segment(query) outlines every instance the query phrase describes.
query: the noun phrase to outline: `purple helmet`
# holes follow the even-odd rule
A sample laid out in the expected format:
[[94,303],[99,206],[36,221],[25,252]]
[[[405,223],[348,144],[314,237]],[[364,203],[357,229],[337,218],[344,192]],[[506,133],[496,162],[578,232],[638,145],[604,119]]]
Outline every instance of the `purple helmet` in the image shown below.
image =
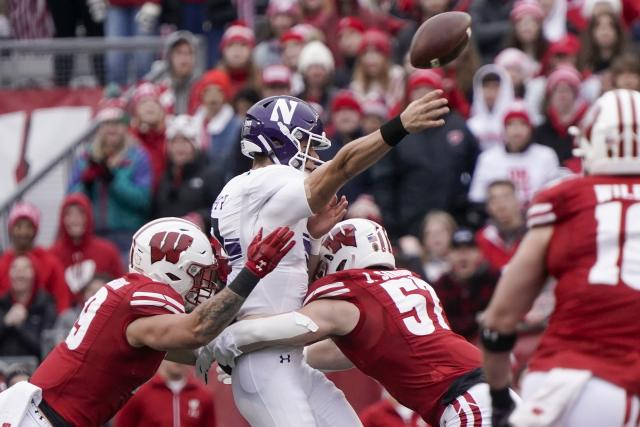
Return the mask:
[[[317,112],[306,102],[293,96],[274,96],[263,99],[252,106],[247,112],[242,132],[242,153],[253,159],[256,152],[266,155],[276,164],[290,165],[295,168],[303,170],[307,160],[312,160],[318,163],[323,162],[308,156],[308,151],[311,146],[316,150],[321,150],[329,148],[331,143],[325,135],[322,122]],[[306,150],[302,152],[302,145],[306,142]]]

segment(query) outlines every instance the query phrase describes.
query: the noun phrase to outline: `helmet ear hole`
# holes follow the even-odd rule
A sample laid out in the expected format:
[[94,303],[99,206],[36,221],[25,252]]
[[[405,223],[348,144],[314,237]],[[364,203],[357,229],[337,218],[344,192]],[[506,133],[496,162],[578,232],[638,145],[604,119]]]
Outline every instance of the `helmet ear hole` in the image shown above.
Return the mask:
[[168,272],[165,274],[173,281],[177,281],[182,280],[179,277],[172,273]]
[[344,259],[339,264],[336,269],[336,271],[340,271],[344,270],[347,261],[348,260]]

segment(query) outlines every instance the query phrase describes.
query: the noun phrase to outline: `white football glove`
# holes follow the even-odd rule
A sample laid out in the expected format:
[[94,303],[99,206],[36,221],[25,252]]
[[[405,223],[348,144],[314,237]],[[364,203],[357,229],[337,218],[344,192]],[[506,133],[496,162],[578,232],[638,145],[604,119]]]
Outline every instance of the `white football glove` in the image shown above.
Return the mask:
[[161,8],[159,4],[150,2],[145,2],[136,15],[135,19],[139,26],[142,33],[147,34],[151,34],[155,28],[156,23],[161,11]]
[[97,23],[101,23],[105,20],[107,12],[107,6],[105,0],[85,0],[90,14],[93,21]]
[[232,379],[231,375],[227,373],[219,366],[216,367],[217,377],[218,381],[223,384],[228,385],[232,384]]
[[213,355],[215,359],[220,365],[224,365],[233,368],[235,365],[235,359],[243,353],[239,350],[235,341],[233,333],[229,333],[229,328],[227,328],[211,343],[208,345],[213,347]]
[[208,383],[208,373],[211,366],[215,360],[209,344],[209,345],[201,347],[197,350],[197,358],[195,366],[195,372],[197,377],[202,379],[206,383]]

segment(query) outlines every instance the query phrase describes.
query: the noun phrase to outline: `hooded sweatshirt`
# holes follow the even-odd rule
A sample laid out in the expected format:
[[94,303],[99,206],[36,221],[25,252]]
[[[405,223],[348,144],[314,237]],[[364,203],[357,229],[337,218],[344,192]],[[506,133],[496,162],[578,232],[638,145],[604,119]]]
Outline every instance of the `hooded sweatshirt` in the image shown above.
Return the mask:
[[[474,76],[473,83],[473,103],[471,109],[471,117],[467,123],[468,127],[478,140],[482,151],[492,147],[503,143],[504,114],[511,105],[514,100],[514,91],[512,82],[508,73],[502,68],[491,63],[480,68]],[[500,78],[500,88],[493,108],[490,110],[485,101],[482,80],[489,74],[497,74]]]
[[[63,264],[65,279],[71,293],[75,296],[86,286],[96,273],[104,273],[116,278],[123,275],[124,271],[118,250],[111,242],[94,235],[92,207],[89,200],[84,194],[74,193],[67,196],[64,200],[60,211],[58,237],[50,249],[51,253]],[[87,220],[85,233],[78,242],[74,242],[67,232],[63,222],[64,213],[71,205],[77,205],[84,211]]]

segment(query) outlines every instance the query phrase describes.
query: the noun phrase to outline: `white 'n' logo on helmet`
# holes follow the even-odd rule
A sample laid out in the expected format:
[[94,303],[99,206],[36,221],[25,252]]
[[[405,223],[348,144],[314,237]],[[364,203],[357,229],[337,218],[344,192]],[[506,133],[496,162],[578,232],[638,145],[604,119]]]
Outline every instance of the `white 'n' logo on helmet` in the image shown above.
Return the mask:
[[276,102],[271,114],[270,120],[275,122],[282,121],[286,124],[290,125],[295,111],[298,105],[298,101],[289,100],[282,98],[276,100]]

